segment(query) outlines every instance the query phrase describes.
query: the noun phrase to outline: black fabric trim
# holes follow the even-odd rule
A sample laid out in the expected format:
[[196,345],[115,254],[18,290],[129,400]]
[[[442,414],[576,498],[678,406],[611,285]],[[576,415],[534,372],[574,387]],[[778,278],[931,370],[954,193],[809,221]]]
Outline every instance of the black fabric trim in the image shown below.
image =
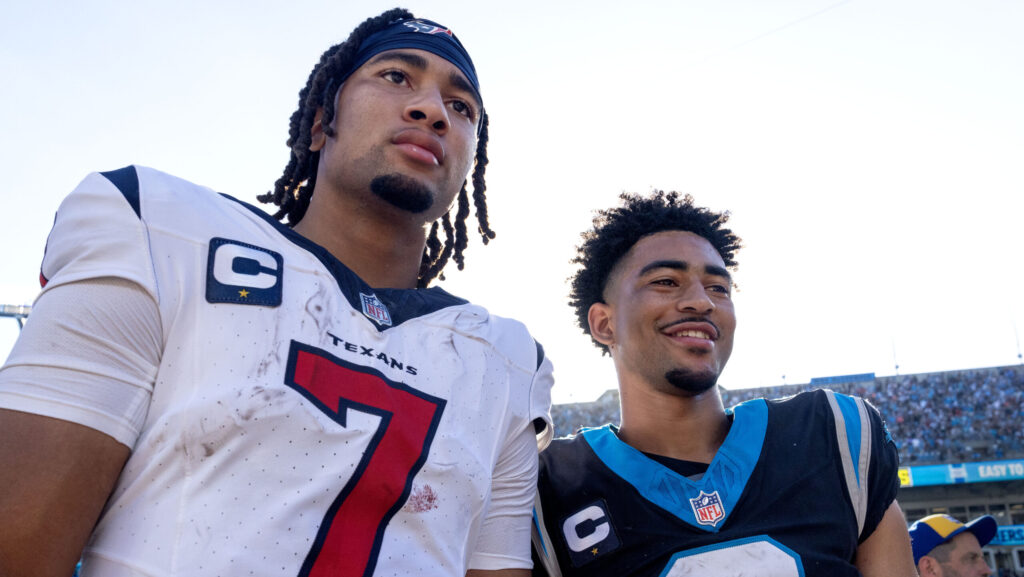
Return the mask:
[[141,219],[141,213],[138,175],[134,166],[128,166],[120,169],[100,173],[118,188],[134,211],[137,216]]
[[355,310],[363,310],[360,294],[374,295],[388,307],[392,322],[390,326],[372,322],[379,332],[399,325],[408,320],[429,314],[448,307],[466,304],[470,301],[452,295],[440,287],[432,287],[425,289],[407,289],[373,288],[360,278],[350,269],[321,246],[300,235],[259,208],[222,193],[223,197],[240,204],[271,225],[288,240],[309,252],[319,260],[335,278],[342,293]]
[[695,475],[701,475],[707,472],[710,464],[700,462],[676,459],[670,457],[644,452],[643,454],[649,458],[661,464],[675,472],[685,477],[689,478]]

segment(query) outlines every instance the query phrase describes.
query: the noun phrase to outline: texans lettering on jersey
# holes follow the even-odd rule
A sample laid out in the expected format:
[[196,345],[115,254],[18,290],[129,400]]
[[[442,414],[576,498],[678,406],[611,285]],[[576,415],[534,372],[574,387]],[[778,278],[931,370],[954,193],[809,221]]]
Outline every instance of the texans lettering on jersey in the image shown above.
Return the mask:
[[586,430],[574,437],[556,440],[542,455],[534,528],[535,574],[559,577],[713,575],[717,577],[752,575],[775,577],[860,575],[852,563],[859,542],[872,533],[896,495],[898,454],[875,409],[856,398],[821,390],[781,400],[748,402],[731,409],[732,423],[727,438],[700,480],[685,477],[620,441],[613,426]]
[[[549,422],[551,365],[522,324],[496,316],[440,289],[404,290],[371,288],[326,251],[253,207],[152,169],[132,167],[90,176],[61,204],[41,269],[47,288],[105,276],[126,279],[148,291],[158,306],[163,335],[162,354],[144,424],[85,553],[85,565],[113,575],[438,575],[463,577],[468,567],[494,568],[516,558],[528,565],[528,546],[504,545],[502,518],[491,518],[492,509],[518,481],[529,501],[536,469],[536,443],[547,444],[550,424],[534,439],[535,421]],[[509,516],[524,519],[521,532],[528,538],[529,502]]]

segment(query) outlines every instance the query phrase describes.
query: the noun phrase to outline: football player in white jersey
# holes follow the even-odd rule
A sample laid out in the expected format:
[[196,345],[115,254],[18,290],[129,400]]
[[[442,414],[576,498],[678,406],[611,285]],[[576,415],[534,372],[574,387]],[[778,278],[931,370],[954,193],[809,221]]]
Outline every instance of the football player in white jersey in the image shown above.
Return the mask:
[[123,576],[220,575],[528,575],[529,537],[538,452],[550,439],[551,364],[524,327],[429,285],[451,257],[462,267],[470,202],[466,179],[472,167],[472,196],[483,241],[492,238],[484,200],[487,124],[476,72],[462,44],[447,28],[397,8],[367,21],[323,55],[304,88],[290,127],[291,159],[273,191],[259,198],[281,207],[274,217],[240,201],[152,169],[134,166],[90,175],[63,201],[49,237],[41,271],[42,293],[0,377],[0,575],[68,576],[81,557],[83,575]]

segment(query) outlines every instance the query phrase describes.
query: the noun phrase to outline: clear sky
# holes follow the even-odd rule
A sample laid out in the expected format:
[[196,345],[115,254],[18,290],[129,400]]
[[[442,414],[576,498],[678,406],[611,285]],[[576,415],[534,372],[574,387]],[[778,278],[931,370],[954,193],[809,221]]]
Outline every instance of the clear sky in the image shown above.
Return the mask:
[[[555,402],[588,401],[616,385],[612,366],[574,325],[566,284],[574,247],[596,208],[612,206],[621,191],[677,190],[693,194],[698,204],[732,212],[732,227],[744,239],[735,298],[739,323],[734,354],[720,382],[728,388],[807,382],[811,377],[858,373],[922,372],[1017,363],[1024,323],[1024,21],[1024,3],[1013,0],[884,0],[502,2],[417,0],[403,6],[452,28],[474,57],[491,121],[487,194],[496,241],[470,244],[465,272],[450,271],[443,286],[500,314],[525,321],[556,364]],[[359,21],[395,5],[376,1],[42,1],[6,4],[0,19],[0,138],[6,214],[0,226],[0,304],[31,304],[46,236],[59,201],[87,173],[136,163],[155,167],[249,201],[272,186],[287,160],[287,123],[309,71],[325,47],[343,39]],[[0,319],[0,358],[6,356],[19,330],[13,319]]]

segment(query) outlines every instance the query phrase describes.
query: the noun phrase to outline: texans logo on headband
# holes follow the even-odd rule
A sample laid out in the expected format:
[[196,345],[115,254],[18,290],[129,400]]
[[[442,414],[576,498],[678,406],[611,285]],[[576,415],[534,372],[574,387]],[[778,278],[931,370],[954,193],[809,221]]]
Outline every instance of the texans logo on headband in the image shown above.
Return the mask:
[[453,36],[453,33],[449,30],[442,27],[428,24],[421,21],[407,21],[402,24],[407,27],[411,28],[416,32],[428,34],[445,34],[449,36]]

